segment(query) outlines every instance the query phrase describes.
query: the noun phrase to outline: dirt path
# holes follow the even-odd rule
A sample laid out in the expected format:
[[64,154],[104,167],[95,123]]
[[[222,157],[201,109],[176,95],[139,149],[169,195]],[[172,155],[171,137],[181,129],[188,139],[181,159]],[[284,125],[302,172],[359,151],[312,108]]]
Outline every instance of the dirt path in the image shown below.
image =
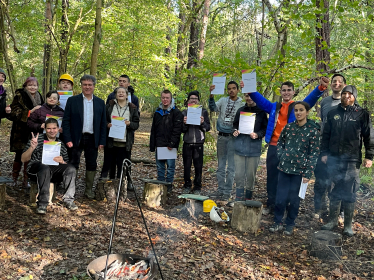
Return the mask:
[[[165,279],[171,280],[178,279],[374,279],[374,227],[372,194],[366,189],[362,189],[359,194],[355,227],[357,234],[351,238],[343,238],[343,256],[340,262],[322,261],[309,256],[308,251],[311,234],[320,228],[322,220],[317,221],[310,218],[312,211],[312,187],[309,187],[306,200],[302,202],[296,230],[292,237],[269,233],[267,228],[272,222],[271,216],[263,216],[261,227],[256,235],[237,232],[226,224],[216,224],[207,217],[202,215],[196,220],[186,218],[180,210],[183,201],[176,197],[182,192],[183,181],[178,180],[166,207],[157,209],[143,208],[145,217],[155,245]],[[78,174],[78,186],[76,201],[80,208],[77,212],[69,212],[58,202],[48,208],[47,216],[40,216],[34,213],[34,208],[28,207],[28,195],[7,187],[6,211],[0,213],[0,279],[44,279],[88,279],[85,273],[88,263],[100,256],[105,255],[109,241],[111,223],[114,207],[103,202],[86,200],[83,196],[83,167]],[[151,253],[149,243],[133,193],[129,193],[128,200],[120,205],[112,253],[129,253],[147,256]],[[140,128],[136,133],[136,139],[132,157],[154,159],[154,154],[149,152],[148,144],[151,119],[142,116]],[[13,155],[8,152],[10,123],[3,123],[0,128],[0,176],[10,176]],[[154,178],[156,174],[156,167],[137,163],[132,170],[138,194],[141,195],[143,184],[139,178]],[[216,161],[205,163],[203,176],[204,194],[216,189],[217,185],[215,177]],[[263,164],[258,172],[256,198],[264,203],[266,198],[265,184],[266,172]],[[178,158],[176,170],[176,178],[183,178],[182,158]],[[102,164],[102,153],[99,154],[99,169]],[[60,193],[57,199],[63,198]],[[226,208],[230,215],[231,209]],[[158,275],[155,279],[161,279]]]

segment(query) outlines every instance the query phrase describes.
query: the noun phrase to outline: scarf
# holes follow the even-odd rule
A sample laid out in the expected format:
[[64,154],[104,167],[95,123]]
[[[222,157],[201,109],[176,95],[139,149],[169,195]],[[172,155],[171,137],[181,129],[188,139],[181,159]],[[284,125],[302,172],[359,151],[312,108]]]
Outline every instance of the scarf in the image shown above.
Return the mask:
[[34,107],[38,105],[42,105],[41,102],[41,100],[39,92],[36,92],[34,96],[30,95],[32,94],[30,93],[25,89],[25,90],[33,104],[33,108]]

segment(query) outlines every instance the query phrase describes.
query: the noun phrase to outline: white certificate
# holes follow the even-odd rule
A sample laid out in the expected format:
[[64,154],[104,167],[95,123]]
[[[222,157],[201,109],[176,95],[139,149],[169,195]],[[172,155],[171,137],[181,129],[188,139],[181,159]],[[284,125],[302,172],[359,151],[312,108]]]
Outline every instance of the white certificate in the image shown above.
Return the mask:
[[[60,129],[62,124],[62,119],[64,118],[60,117],[59,117],[47,114],[46,117],[46,122],[49,118],[53,118],[57,120],[59,127]],[[58,132],[56,136],[58,137],[60,136],[60,132]],[[43,132],[44,134],[46,133],[45,128]]]
[[242,89],[242,93],[246,93],[255,92],[257,91],[256,72],[256,70],[250,71],[252,70],[242,70],[242,80],[244,84],[244,86]]
[[112,116],[111,122],[112,126],[110,127],[109,136],[109,137],[114,138],[120,139],[124,139],[126,131],[126,127],[125,120],[123,117]]
[[226,74],[215,73],[213,76],[213,83],[211,84],[215,85],[215,89],[210,94],[223,95],[225,91],[226,75]]
[[200,125],[201,123],[202,107],[201,105],[189,104],[188,103],[187,115],[187,119],[186,124],[195,125]]
[[48,165],[58,165],[60,164],[52,159],[54,158],[60,156],[61,144],[61,142],[54,141],[50,141],[44,140],[42,158],[42,163]]
[[299,196],[301,199],[305,199],[306,190],[307,190],[308,183],[303,183],[303,182],[302,180],[299,192]]
[[67,99],[71,97],[72,95],[73,97],[73,91],[58,91],[58,93],[60,97],[59,101],[60,103],[60,107],[65,110],[66,105],[67,101]]
[[173,159],[177,159],[177,150],[176,148],[172,148],[172,150],[170,150],[166,147],[157,147],[157,159],[160,160]]
[[241,134],[250,134],[254,132],[254,127],[255,123],[256,115],[255,113],[245,112],[241,111],[243,112],[240,112],[239,125],[239,129],[238,129]]

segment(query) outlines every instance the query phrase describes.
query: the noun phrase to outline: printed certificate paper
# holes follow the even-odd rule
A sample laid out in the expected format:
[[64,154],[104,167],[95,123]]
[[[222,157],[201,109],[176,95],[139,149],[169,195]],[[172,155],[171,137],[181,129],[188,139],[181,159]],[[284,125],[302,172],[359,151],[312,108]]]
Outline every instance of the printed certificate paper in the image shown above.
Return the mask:
[[111,128],[110,126],[109,137],[114,138],[120,139],[124,139],[126,131],[126,127],[125,120],[123,117],[113,116],[112,117],[111,124],[112,124]]
[[307,190],[308,183],[305,183],[301,182],[301,184],[299,192],[299,196],[301,199],[305,199],[306,190]]
[[60,164],[52,159],[54,158],[60,156],[61,144],[61,142],[44,140],[42,158],[42,163],[48,165],[58,165]]
[[256,76],[256,72],[254,69],[253,71],[249,70],[242,70],[242,80],[244,84],[244,86],[242,89],[242,93],[249,93],[256,92],[257,90]]
[[73,92],[71,91],[58,91],[59,97],[60,95],[60,101],[59,99],[60,104],[59,106],[63,109],[65,110],[67,99],[71,97],[72,95],[73,97]]
[[239,129],[238,129],[241,134],[250,134],[254,132],[254,127],[256,116],[256,114],[255,113],[245,112],[240,112],[239,125]]
[[178,149],[174,148],[171,150],[170,150],[166,147],[157,147],[157,159],[160,160],[173,159],[177,159],[177,150]]
[[[47,114],[46,117],[46,122],[49,118],[53,118],[57,120],[59,125],[59,128],[61,128],[62,122],[62,117],[59,117]],[[60,135],[59,131],[56,136],[59,137]],[[43,132],[44,134],[46,133],[45,128]]]
[[200,125],[201,123],[202,107],[201,105],[193,104],[188,104],[187,115],[187,119],[186,124],[195,125]]
[[223,95],[225,91],[226,75],[226,74],[219,73],[215,73],[214,75],[213,73],[213,83],[211,84],[215,85],[215,89],[210,94]]

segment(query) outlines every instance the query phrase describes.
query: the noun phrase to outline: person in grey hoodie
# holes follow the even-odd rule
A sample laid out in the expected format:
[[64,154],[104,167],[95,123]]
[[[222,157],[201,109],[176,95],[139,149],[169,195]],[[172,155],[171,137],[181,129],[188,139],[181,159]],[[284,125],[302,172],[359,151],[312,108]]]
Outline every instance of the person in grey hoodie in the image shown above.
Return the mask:
[[[204,108],[202,108],[202,112],[201,121],[200,125],[193,125],[187,124],[187,109],[182,112],[184,118],[182,132],[184,133],[183,140],[183,153],[184,175],[184,192],[189,193],[191,189],[192,185],[191,178],[191,167],[193,162],[195,170],[194,188],[193,189],[194,194],[200,194],[201,189],[203,160],[203,156],[205,137],[205,133],[210,130],[210,122],[207,110]],[[193,91],[188,93],[187,104],[191,104],[198,105],[200,100],[200,93],[197,91]]]
[[[232,134],[234,130],[233,127],[233,123],[237,110],[244,105],[242,98],[238,97],[239,87],[235,81],[230,81],[227,86],[228,97],[222,97],[216,103],[212,94],[210,95],[209,104],[209,109],[219,113],[217,124],[218,135],[217,146],[218,167],[217,172],[218,189],[217,192],[211,195],[226,201],[230,198],[233,184],[234,182],[235,170],[234,153],[235,155],[234,142],[235,137]],[[214,91],[215,86],[213,84],[210,88],[210,92]],[[226,164],[227,166],[227,173],[226,170]]]

